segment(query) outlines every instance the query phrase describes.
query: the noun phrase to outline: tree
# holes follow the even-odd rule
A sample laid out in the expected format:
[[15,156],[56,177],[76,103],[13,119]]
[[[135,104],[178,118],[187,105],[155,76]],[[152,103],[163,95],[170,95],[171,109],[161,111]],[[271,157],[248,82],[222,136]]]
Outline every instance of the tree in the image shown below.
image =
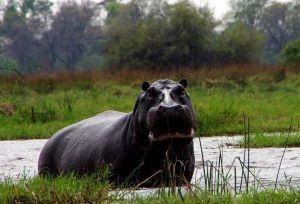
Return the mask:
[[74,69],[80,60],[90,54],[90,51],[97,51],[95,47],[100,34],[100,24],[93,19],[95,11],[98,7],[91,3],[86,3],[80,4],[69,2],[62,4],[57,13],[53,16],[51,10],[52,3],[48,0],[9,0],[8,5],[5,7],[3,21],[0,25],[0,35],[3,49],[5,58],[17,61],[19,68],[24,72],[33,71],[39,68],[46,68],[63,67],[69,69]]
[[170,6],[167,19],[168,25],[167,36],[165,36],[166,41],[165,56],[171,64],[168,66],[186,66],[196,68],[194,67],[200,66],[209,62],[208,56],[210,39],[213,34],[213,30],[216,24],[215,23],[210,12],[205,8],[198,9],[191,4],[186,2],[181,2],[174,5],[175,6]]
[[[41,12],[45,12],[47,9],[50,10],[51,4],[46,0],[22,0],[19,4],[14,0],[10,0],[4,10],[3,21],[0,28],[0,32],[4,39],[5,44],[4,46],[6,51],[4,55],[9,59],[16,60],[21,71],[25,72],[32,71],[40,66],[40,48],[38,44],[39,38],[41,33],[39,33],[41,26],[43,20],[39,20]],[[41,9],[41,5],[48,5],[48,7],[43,10]]]
[[118,2],[116,1],[118,0],[113,0],[109,2],[104,4],[104,7],[107,12],[106,21],[106,23],[109,23],[118,16],[121,10],[122,6],[122,4]]
[[262,13],[269,0],[231,0],[230,3],[231,11],[230,13],[232,17],[234,22],[242,22],[246,25],[250,27],[255,27],[259,24],[261,19]]
[[285,3],[278,2],[274,1],[264,0],[231,0],[231,5],[232,11],[230,12],[232,17],[233,22],[240,22],[244,23],[247,27],[253,28],[262,33],[265,37],[265,42],[263,47],[264,63],[276,63],[278,58],[279,54],[285,45],[290,41],[300,37],[300,0],[295,0]]
[[260,59],[264,39],[263,35],[254,29],[255,28],[248,27],[242,22],[236,22],[229,25],[217,38],[216,51],[215,49],[216,55],[216,61],[222,64],[237,64],[258,63]]
[[300,37],[299,39],[294,41],[290,42],[286,45],[281,53],[281,58],[283,62],[284,63],[290,65],[300,65]]
[[[139,41],[140,39],[138,35],[141,18],[139,20],[137,17],[137,13],[141,13],[136,9],[140,8],[134,2],[130,2],[126,4],[118,4],[119,9],[118,13],[113,10],[113,15],[108,14],[109,19],[106,23],[104,30],[104,40],[101,41],[102,44],[100,45],[104,47],[104,53],[106,60],[108,66],[114,67],[137,66],[134,61],[135,56],[139,51]],[[116,4],[113,1],[112,4]],[[108,12],[112,12],[110,9]],[[109,6],[105,8],[110,8]]]
[[211,15],[208,10],[202,9],[198,9],[187,1],[169,5],[165,2],[149,5],[146,9],[133,2],[123,5],[117,17],[107,25],[104,45],[108,64],[117,67],[124,67],[139,68],[143,67],[156,68],[183,67],[196,67],[207,62],[208,58],[206,53],[212,32],[215,24]]
[[300,37],[300,4],[294,3],[283,3],[275,2],[270,5],[266,7],[263,13],[260,25],[260,28],[266,37],[266,44],[265,48],[268,58],[270,58],[271,62],[276,62],[279,54],[286,44],[290,41]]
[[79,5],[79,4],[72,2],[68,2],[62,4],[59,10],[56,15],[52,17],[51,29],[43,34],[43,39],[46,43],[51,64],[58,63],[56,66],[63,65],[65,68],[70,70],[75,68],[77,62],[82,58],[84,54],[87,49],[87,42],[89,38],[90,32],[89,32],[91,25],[94,13],[94,5],[88,3]]

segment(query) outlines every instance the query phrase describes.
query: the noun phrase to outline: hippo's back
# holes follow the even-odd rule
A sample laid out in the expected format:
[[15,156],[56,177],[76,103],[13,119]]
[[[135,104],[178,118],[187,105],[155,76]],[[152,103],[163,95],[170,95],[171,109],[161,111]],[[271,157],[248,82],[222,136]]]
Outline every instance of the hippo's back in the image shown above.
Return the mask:
[[95,168],[95,158],[96,156],[100,158],[105,159],[107,153],[111,152],[104,147],[106,147],[105,143],[111,142],[115,139],[117,144],[120,140],[117,135],[114,137],[109,137],[113,132],[116,133],[122,128],[122,124],[126,121],[126,114],[121,112],[113,111],[107,111],[92,117],[81,121],[64,128],[51,137],[44,146],[39,157],[38,168],[39,174],[42,175],[46,173],[53,174],[58,174],[72,172],[77,172],[79,173],[87,171],[93,171]]

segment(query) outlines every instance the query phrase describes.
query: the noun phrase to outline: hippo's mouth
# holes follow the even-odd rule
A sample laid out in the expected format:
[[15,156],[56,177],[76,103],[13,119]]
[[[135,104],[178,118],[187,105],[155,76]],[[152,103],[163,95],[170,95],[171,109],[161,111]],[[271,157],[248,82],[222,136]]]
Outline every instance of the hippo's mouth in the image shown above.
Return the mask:
[[182,132],[166,133],[162,133],[154,132],[150,131],[149,138],[152,142],[168,140],[175,139],[190,139],[194,137],[195,132],[193,128],[190,128],[189,130]]

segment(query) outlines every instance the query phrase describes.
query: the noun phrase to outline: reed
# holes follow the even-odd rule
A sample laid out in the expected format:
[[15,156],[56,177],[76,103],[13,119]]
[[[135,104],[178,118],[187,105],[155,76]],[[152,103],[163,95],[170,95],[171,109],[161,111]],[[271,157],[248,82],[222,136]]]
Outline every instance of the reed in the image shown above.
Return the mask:
[[288,141],[290,136],[292,132],[292,125],[293,121],[292,119],[289,127],[288,135],[287,135],[285,144],[284,149],[280,162],[278,169],[278,171],[276,177],[275,185],[275,189],[277,189],[278,178],[282,163],[287,147]]
[[[223,164],[223,145],[221,145],[221,149],[219,149],[219,156],[215,162],[211,161],[205,159],[203,150],[201,142],[201,139],[199,139],[202,158],[203,170],[204,190],[212,194],[221,195],[227,194],[233,192],[235,195],[243,193],[248,193],[253,190],[258,191],[267,189],[264,185],[256,175],[254,171],[250,167],[250,161],[251,157],[250,148],[250,121],[248,117],[247,118],[244,113],[243,117],[244,125],[244,155],[242,160],[240,157],[235,157],[230,166],[226,169]],[[236,170],[237,168],[241,169],[240,175]]]

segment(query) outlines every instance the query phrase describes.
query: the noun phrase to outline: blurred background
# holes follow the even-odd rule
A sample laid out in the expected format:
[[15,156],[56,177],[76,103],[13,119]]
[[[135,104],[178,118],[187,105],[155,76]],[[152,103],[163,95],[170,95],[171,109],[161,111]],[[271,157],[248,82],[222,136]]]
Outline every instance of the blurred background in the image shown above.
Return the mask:
[[243,65],[247,64],[264,65],[299,65],[300,57],[300,0],[283,1],[253,0],[209,1],[187,1],[138,0],[124,1],[111,0],[99,1],[71,1],[49,0],[1,0],[0,5],[0,65],[1,73],[12,71],[24,74],[45,71],[53,71],[62,70],[66,71],[100,69],[155,69],[186,68],[221,67],[234,64]]

